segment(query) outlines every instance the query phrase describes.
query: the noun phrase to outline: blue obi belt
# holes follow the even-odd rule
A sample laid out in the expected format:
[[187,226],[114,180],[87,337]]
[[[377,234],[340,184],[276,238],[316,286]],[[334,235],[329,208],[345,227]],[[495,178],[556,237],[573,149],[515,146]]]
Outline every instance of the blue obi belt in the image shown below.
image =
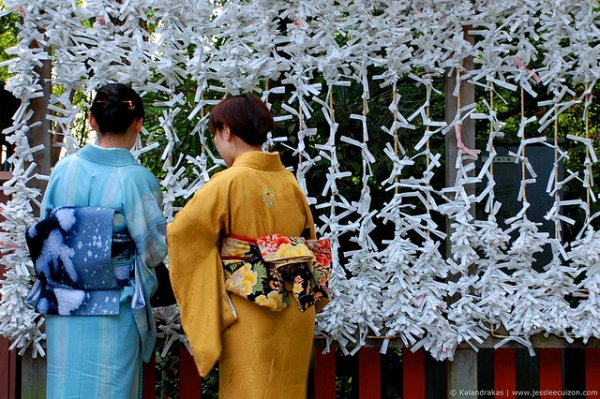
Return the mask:
[[61,207],[52,211],[50,215],[27,230],[26,239],[37,277],[37,280],[27,301],[35,307],[36,311],[43,314],[66,315],[115,315],[119,314],[121,288],[130,284],[134,276],[135,246],[125,227],[120,231],[113,231],[113,220],[123,216],[113,209],[90,207]]

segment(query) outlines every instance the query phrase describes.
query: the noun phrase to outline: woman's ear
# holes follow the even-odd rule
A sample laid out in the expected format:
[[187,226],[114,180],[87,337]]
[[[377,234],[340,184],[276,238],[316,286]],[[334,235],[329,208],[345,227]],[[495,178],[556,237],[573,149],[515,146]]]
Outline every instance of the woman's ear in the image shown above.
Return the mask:
[[141,132],[143,125],[143,118],[141,117],[139,118],[137,118],[134,123],[135,123],[134,128],[136,129],[134,129],[137,133]]
[[236,136],[232,134],[230,129],[228,125],[224,124],[223,126],[222,133],[224,135],[223,137],[227,140],[225,141],[230,141],[234,139],[235,137]]
[[92,129],[98,132],[99,132],[97,123],[94,116],[91,113],[89,117],[89,122]]

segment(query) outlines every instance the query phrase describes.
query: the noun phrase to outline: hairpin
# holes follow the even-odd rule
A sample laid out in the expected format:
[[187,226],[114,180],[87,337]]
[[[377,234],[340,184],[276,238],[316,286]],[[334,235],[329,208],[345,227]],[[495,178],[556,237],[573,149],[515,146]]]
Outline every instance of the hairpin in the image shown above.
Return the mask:
[[[135,110],[135,105],[134,105],[132,100],[122,100],[119,102],[126,104],[128,108],[129,111],[131,111]],[[94,102],[99,103],[107,103],[111,101],[107,100],[97,100]]]

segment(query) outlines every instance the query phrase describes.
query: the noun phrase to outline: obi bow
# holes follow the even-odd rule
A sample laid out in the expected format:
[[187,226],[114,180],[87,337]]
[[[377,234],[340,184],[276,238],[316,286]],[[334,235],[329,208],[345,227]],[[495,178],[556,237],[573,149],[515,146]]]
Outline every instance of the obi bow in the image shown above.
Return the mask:
[[289,237],[276,234],[272,234],[254,239],[235,235],[228,235],[222,240],[221,253],[225,275],[225,289],[229,292],[245,298],[259,305],[278,311],[285,309],[289,303],[288,285],[297,303],[298,307],[302,312],[322,299],[330,298],[329,283],[331,272],[331,245],[329,239],[307,240],[301,237]]

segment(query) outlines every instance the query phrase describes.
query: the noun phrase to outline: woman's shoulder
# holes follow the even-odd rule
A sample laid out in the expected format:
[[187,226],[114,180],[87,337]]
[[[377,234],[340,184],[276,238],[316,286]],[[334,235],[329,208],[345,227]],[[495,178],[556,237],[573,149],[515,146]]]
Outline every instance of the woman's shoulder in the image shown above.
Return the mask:
[[159,189],[160,186],[157,177],[148,169],[142,165],[138,164],[136,165],[130,165],[123,167],[120,171],[120,179],[123,185],[123,186],[127,186],[148,187],[152,189]]
[[70,153],[62,156],[55,164],[53,167],[53,170],[59,168],[64,167],[68,165],[81,162],[82,160],[81,158],[77,156],[77,154],[78,150],[75,151]]
[[156,179],[156,176],[146,167],[140,164],[134,164],[123,167],[122,175],[126,177],[141,178],[147,178]]
[[225,187],[230,186],[231,182],[235,180],[235,174],[231,174],[231,169],[226,169],[216,173],[211,176],[209,180],[205,182],[201,189],[208,190],[218,190]]

